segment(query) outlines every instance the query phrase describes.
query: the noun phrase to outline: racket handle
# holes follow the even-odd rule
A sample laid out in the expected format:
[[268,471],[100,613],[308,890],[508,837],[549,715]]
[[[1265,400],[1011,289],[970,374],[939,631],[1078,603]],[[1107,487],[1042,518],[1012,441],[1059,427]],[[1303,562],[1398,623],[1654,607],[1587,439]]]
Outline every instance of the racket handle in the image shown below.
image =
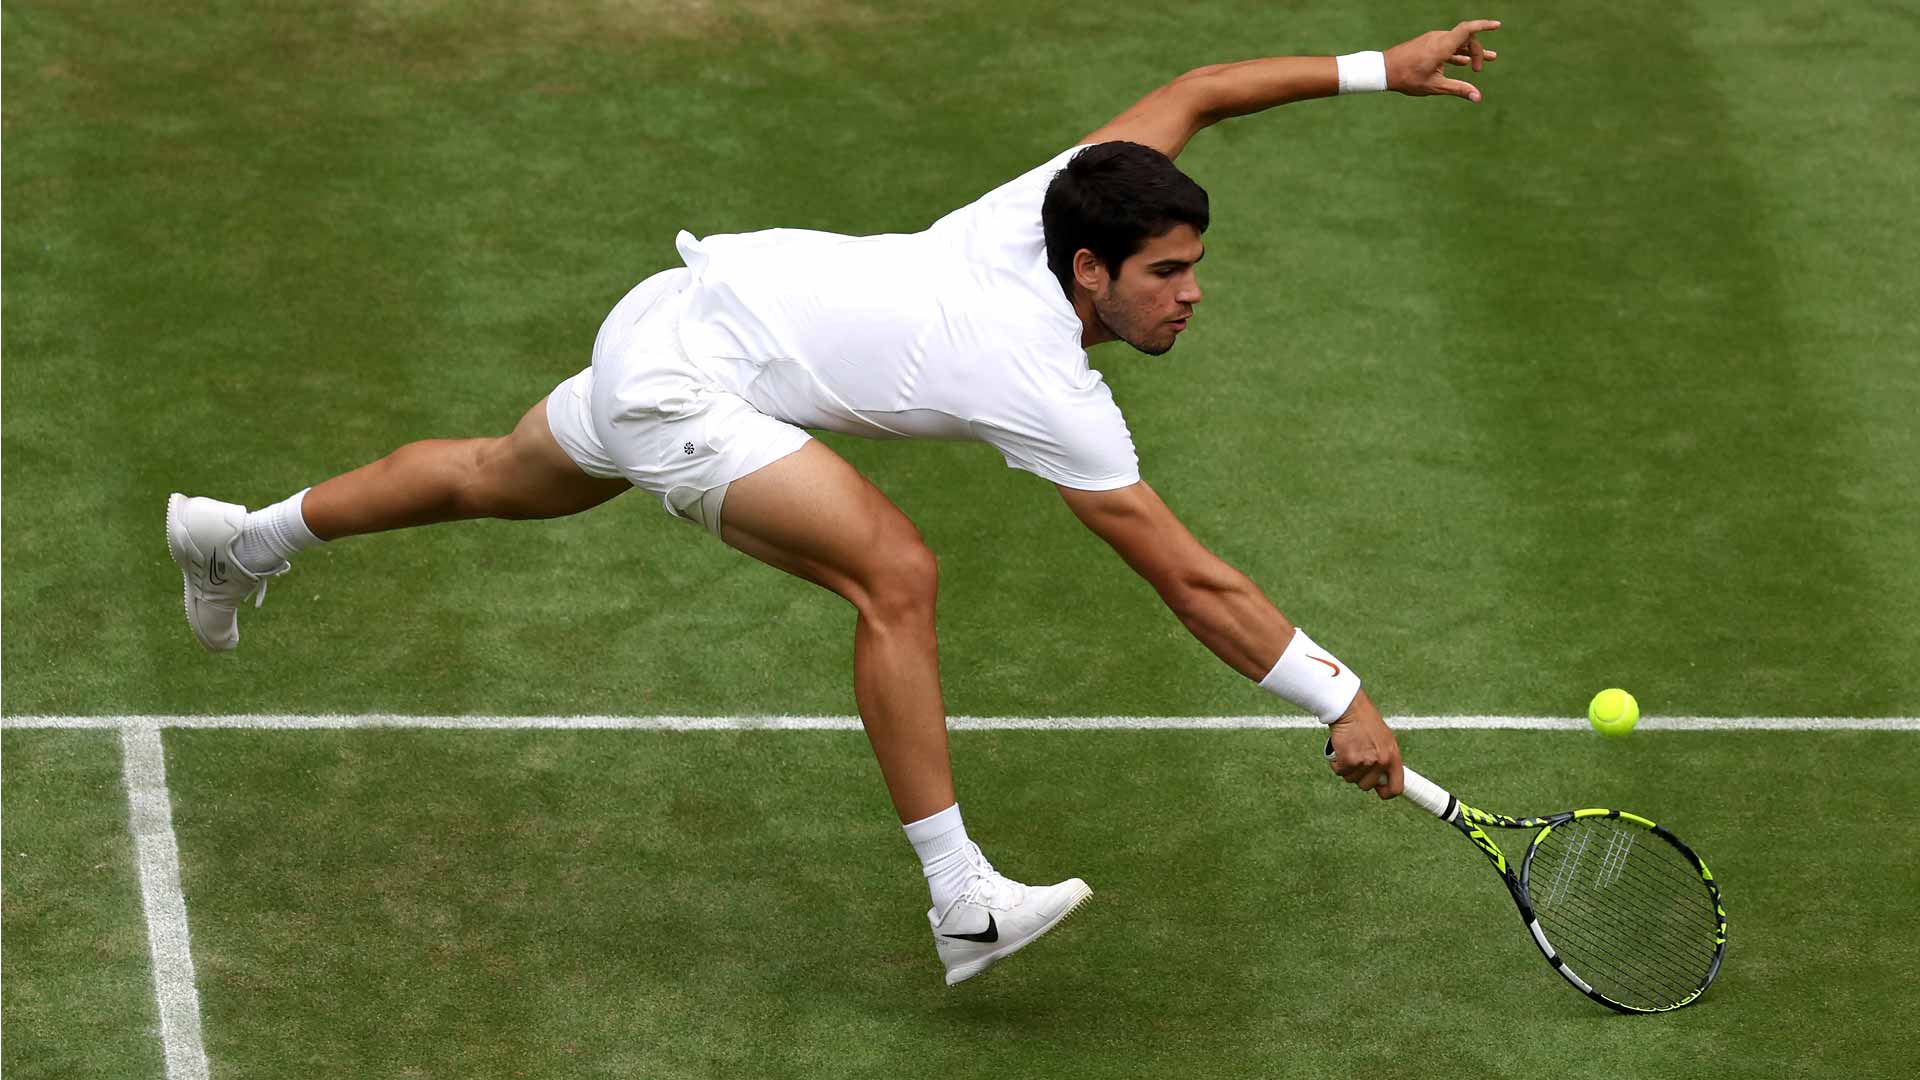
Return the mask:
[[[1457,804],[1454,799],[1447,791],[1406,765],[1403,760],[1403,796],[1433,815],[1444,820],[1449,820]],[[1332,740],[1328,737],[1322,755],[1329,760],[1334,756]]]
[[1444,820],[1448,819],[1456,803],[1448,792],[1403,763],[1403,775],[1404,781],[1403,796],[1431,814]]

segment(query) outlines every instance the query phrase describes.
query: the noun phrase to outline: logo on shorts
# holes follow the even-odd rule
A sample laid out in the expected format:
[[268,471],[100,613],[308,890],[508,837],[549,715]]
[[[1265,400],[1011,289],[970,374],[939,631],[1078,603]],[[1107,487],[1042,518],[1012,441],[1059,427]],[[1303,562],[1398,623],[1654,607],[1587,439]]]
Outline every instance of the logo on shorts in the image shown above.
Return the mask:
[[684,443],[683,450],[684,454],[690,456],[694,455],[696,451],[695,444],[691,442]]

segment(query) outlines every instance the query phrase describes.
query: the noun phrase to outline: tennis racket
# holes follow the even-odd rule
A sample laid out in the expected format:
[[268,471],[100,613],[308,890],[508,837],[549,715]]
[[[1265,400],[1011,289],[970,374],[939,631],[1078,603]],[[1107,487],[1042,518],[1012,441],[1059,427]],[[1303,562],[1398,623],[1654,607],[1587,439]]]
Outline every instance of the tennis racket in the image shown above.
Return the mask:
[[[1625,1014],[1670,1012],[1698,1000],[1718,974],[1726,946],[1727,922],[1718,887],[1704,862],[1674,834],[1642,816],[1616,809],[1577,809],[1540,817],[1511,818],[1471,807],[1404,764],[1404,797],[1459,830],[1488,858],[1506,885],[1535,944],[1558,973],[1593,1000]],[[1488,827],[1533,831],[1517,870],[1485,831]],[[1324,756],[1333,757],[1330,739]]]

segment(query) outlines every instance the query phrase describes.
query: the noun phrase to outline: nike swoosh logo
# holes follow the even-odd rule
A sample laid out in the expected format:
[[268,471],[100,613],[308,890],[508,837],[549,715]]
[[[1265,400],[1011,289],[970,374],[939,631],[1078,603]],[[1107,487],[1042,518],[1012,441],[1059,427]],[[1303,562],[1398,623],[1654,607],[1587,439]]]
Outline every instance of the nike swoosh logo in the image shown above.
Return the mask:
[[1327,659],[1311,656],[1307,656],[1308,659],[1325,664],[1331,668],[1334,677],[1338,677],[1341,673],[1341,668],[1335,663]]
[[989,925],[984,931],[970,934],[944,934],[940,936],[956,939],[986,943],[992,943],[998,941],[997,925],[991,912],[989,918]]
[[226,583],[225,565],[217,558],[211,558],[208,563],[208,580],[211,585],[222,585]]

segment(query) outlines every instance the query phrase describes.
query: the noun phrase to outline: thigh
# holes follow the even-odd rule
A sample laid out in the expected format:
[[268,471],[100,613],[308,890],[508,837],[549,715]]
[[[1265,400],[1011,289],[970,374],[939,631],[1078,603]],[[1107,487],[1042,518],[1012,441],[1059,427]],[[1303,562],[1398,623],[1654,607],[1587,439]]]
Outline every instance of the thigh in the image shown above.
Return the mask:
[[726,543],[771,565],[824,586],[855,601],[887,560],[897,558],[904,547],[918,551],[923,545],[917,528],[889,498],[835,452],[815,439],[788,455],[730,484],[721,514],[721,537]]

